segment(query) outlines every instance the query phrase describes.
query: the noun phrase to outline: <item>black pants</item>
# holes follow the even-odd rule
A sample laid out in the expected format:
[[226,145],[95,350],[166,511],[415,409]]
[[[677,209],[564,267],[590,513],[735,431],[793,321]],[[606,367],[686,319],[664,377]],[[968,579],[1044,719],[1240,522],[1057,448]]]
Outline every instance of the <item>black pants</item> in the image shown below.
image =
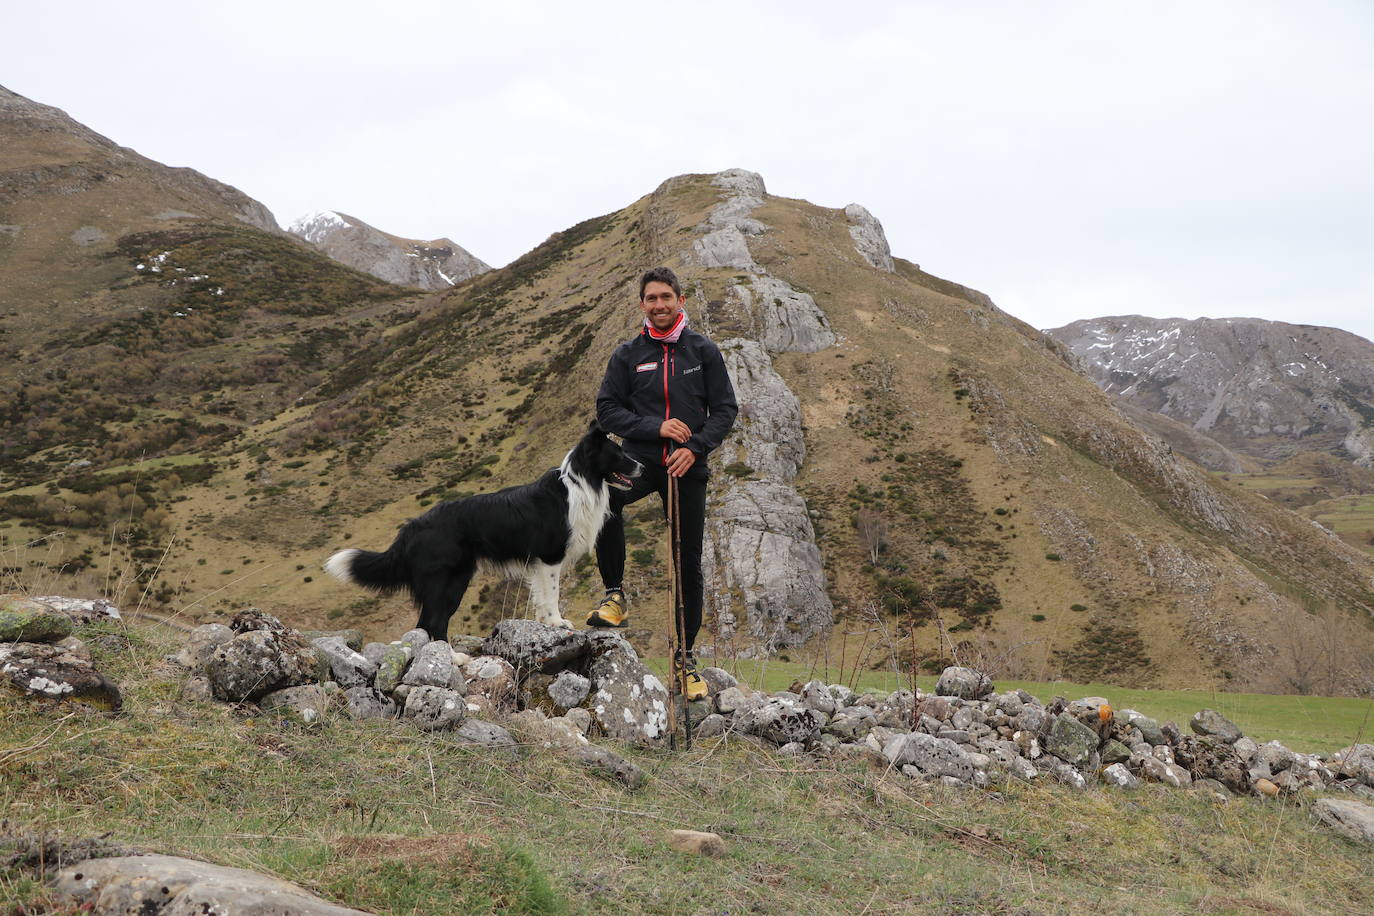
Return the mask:
[[[701,568],[701,559],[705,519],[706,481],[681,476],[678,480],[679,508],[678,516],[681,548],[681,569],[684,609],[685,644],[689,651],[693,647],[702,619],[704,581]],[[623,586],[626,551],[622,510],[627,506],[656,491],[662,501],[666,518],[668,497],[668,476],[664,467],[646,464],[642,475],[634,480],[632,489],[627,491],[611,490],[611,514],[599,534],[596,546],[598,566],[604,587],[610,588]],[[663,578],[667,583],[666,569]]]

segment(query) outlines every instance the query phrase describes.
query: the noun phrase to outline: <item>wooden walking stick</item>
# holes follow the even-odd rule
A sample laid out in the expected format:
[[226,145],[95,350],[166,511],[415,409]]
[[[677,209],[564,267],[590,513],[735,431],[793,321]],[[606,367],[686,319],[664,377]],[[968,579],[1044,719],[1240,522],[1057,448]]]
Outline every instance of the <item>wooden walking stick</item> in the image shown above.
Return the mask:
[[[685,626],[685,613],[681,576],[680,511],[678,479],[670,475],[668,479],[668,517],[670,532],[670,593],[672,606],[673,636],[670,640],[671,659],[678,660],[677,670],[669,679],[673,681],[672,692],[681,698],[685,750],[691,750],[692,728],[686,686],[686,666],[687,656]],[[676,729],[673,721],[676,703],[674,697],[670,695],[670,744],[676,749]]]

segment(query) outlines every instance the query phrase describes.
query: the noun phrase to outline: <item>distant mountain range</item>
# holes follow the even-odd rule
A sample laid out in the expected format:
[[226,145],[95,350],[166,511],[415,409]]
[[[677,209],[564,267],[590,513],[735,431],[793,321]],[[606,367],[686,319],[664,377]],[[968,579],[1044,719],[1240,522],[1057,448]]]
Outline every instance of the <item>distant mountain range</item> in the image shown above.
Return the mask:
[[[1302,451],[1323,451],[1344,457],[1363,467],[1374,467],[1374,343],[1339,329],[1244,318],[1183,320],[1122,316],[1081,320],[1046,332],[1063,343],[1081,360],[1091,378],[1119,401],[1183,424],[1196,434],[1196,445],[1183,448],[1197,455],[1208,438],[1228,450],[1267,461],[1280,461]],[[1216,467],[1225,463],[1223,459],[1202,457],[1203,463]]]
[[391,283],[428,290],[447,289],[491,268],[448,238],[425,241],[401,238],[381,231],[353,216],[326,210],[301,217],[290,225],[288,232],[308,242],[339,262]]
[[[761,176],[742,170],[674,177],[619,210],[569,226],[509,265],[430,291],[395,284],[328,258],[242,194],[190,170],[169,169],[99,137],[59,112],[6,93],[0,111],[0,510],[7,576],[42,593],[104,592],[199,621],[251,604],[300,624],[351,625],[390,639],[415,621],[405,599],[366,595],[323,578],[318,565],[338,546],[385,546],[400,523],[436,501],[528,480],[557,463],[585,427],[609,353],[638,329],[637,275],[665,263],[682,275],[692,323],[719,343],[741,399],[740,422],[715,457],[706,552],[708,611],[702,652],[826,659],[848,647],[851,664],[936,669],[956,658],[1002,676],[1261,689],[1291,688],[1320,652],[1325,691],[1365,690],[1374,680],[1374,560],[1286,507],[1182,459],[1086,379],[1070,349],[999,310],[986,296],[891,255],[880,222],[864,207],[829,208],[769,194]],[[1331,345],[1308,328],[1307,360],[1254,344],[1272,368],[1221,384],[1228,391],[1322,363],[1332,372],[1326,425],[1272,409],[1204,406],[1206,432],[1343,442],[1335,417],[1366,401]],[[647,500],[629,512],[631,639],[645,652],[664,652],[663,512]],[[483,579],[453,623],[474,632],[525,609],[520,589]],[[564,582],[570,617],[600,589],[593,562],[583,562]],[[1169,386],[1138,362],[1114,365],[1165,405]],[[365,226],[338,213],[300,231],[321,236],[336,221]]]

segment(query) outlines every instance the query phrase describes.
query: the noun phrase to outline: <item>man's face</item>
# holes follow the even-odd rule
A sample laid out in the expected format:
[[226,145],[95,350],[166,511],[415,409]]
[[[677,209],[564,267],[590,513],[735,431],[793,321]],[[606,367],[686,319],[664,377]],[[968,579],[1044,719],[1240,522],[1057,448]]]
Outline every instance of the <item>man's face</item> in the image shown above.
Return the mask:
[[646,285],[639,305],[646,318],[656,330],[665,331],[671,328],[685,302],[685,296],[677,296],[669,284],[652,280]]

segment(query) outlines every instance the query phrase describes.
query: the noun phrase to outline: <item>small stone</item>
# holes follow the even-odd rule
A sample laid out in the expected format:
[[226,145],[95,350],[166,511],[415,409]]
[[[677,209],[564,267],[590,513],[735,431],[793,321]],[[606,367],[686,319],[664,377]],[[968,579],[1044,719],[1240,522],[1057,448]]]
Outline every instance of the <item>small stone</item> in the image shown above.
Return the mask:
[[400,637],[400,642],[410,647],[412,651],[418,653],[419,649],[431,641],[430,636],[424,630],[416,628],[408,631]]
[[360,685],[345,689],[343,693],[347,712],[350,718],[357,720],[370,719],[391,719],[397,716],[398,708],[391,698],[366,685]]
[[1248,767],[1254,759],[1258,750],[1258,744],[1248,737],[1242,737],[1235,742],[1232,746],[1244,764]]
[[548,686],[547,691],[549,698],[561,709],[570,709],[580,706],[587,697],[590,691],[591,683],[589,679],[567,670],[559,673]]
[[735,687],[738,683],[737,679],[722,668],[712,666],[699,669],[699,674],[708,686],[709,693],[714,695],[728,688]]
[[1106,785],[1120,789],[1131,790],[1139,788],[1139,781],[1130,772],[1122,762],[1116,762],[1104,768],[1102,772],[1102,779]]
[[568,709],[564,714],[564,718],[573,723],[583,735],[588,734],[592,726],[593,720],[590,712],[584,708],[579,707]]
[[492,723],[472,718],[467,718],[454,731],[453,736],[459,743],[483,747],[509,749],[513,750],[517,747],[515,740],[505,728]]
[[426,731],[436,731],[454,728],[461,724],[466,715],[466,705],[461,695],[445,687],[425,685],[413,685],[405,701],[404,716],[414,721],[417,726]]
[[675,829],[670,832],[668,839],[669,846],[675,850],[683,853],[713,857],[719,857],[725,855],[726,847],[723,839],[717,833]]
[[755,735],[776,745],[781,745],[796,741],[805,744],[817,738],[821,726],[816,712],[794,700],[782,698],[776,698],[740,713],[736,720],[737,726],[743,732]]
[[1243,736],[1241,730],[1236,725],[1216,711],[1209,709],[1203,709],[1196,713],[1189,722],[1190,728],[1199,735],[1215,737],[1229,744],[1233,743]]
[[1101,757],[1104,764],[1123,764],[1130,759],[1131,753],[1130,749],[1120,742],[1113,739],[1106,742],[1101,751]]
[[971,700],[980,699],[990,694],[994,687],[987,676],[972,669],[960,667],[947,667],[942,673],[936,685],[936,694],[940,696],[953,696]]
[[695,725],[693,734],[695,738],[703,739],[717,737],[725,733],[729,725],[729,719],[718,713],[711,713],[703,718],[700,722]]
[[272,618],[252,612],[243,612],[235,617],[233,622],[243,627],[231,640],[220,645],[210,654],[204,670],[217,699],[228,702],[255,700],[275,690],[312,683],[318,679],[320,655],[301,638],[299,634],[276,623],[276,629],[271,628]]
[[1276,740],[1274,740],[1258,747],[1253,758],[1256,764],[1267,767],[1271,774],[1276,774],[1288,769],[1293,765],[1296,759],[1295,754]]
[[362,655],[375,666],[379,666],[385,655],[386,651],[390,648],[389,644],[378,642],[367,642],[360,651]]
[[343,688],[362,686],[368,685],[376,674],[376,666],[360,653],[351,648],[342,636],[332,635],[313,639],[311,644],[322,657],[327,660],[334,680]]
[[592,744],[572,748],[570,757],[597,774],[620,783],[631,789],[637,789],[643,784],[644,774],[639,767],[619,754],[607,748]]
[[717,710],[723,714],[733,714],[747,706],[752,705],[743,690],[737,686],[732,686],[714,695]]
[[413,687],[422,686],[439,687],[451,690],[454,672],[451,649],[446,641],[431,641],[422,646],[402,679],[402,683]]
[[892,737],[883,747],[884,756],[896,767],[910,765],[932,776],[949,775],[964,781],[971,780],[974,769],[973,764],[966,752],[953,742],[917,732]]
[[494,656],[477,656],[461,668],[467,683],[467,695],[482,695],[488,699],[495,714],[504,715],[514,711],[516,707],[518,688],[515,669],[509,662]]
[[222,624],[212,623],[195,627],[188,636],[187,642],[175,657],[176,662],[194,673],[203,672],[211,655],[217,647],[232,640],[235,634],[230,628]]
[[1139,729],[1144,740],[1152,746],[1162,745],[1168,743],[1160,725],[1156,720],[1131,709],[1122,709],[1117,712],[1117,720]]

